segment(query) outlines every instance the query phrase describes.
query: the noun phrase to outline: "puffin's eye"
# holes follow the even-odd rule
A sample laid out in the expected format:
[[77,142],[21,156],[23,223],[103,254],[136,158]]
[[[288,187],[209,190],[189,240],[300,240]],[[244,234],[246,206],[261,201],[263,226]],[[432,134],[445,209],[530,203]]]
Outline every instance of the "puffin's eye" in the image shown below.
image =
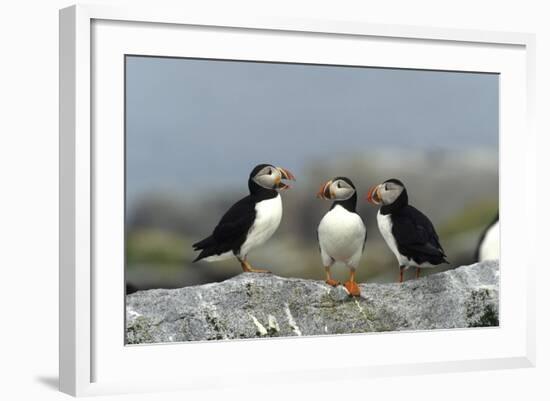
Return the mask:
[[268,169],[267,174],[270,175],[272,174],[272,169]]
[[337,188],[341,188],[341,185],[339,181],[337,184]]

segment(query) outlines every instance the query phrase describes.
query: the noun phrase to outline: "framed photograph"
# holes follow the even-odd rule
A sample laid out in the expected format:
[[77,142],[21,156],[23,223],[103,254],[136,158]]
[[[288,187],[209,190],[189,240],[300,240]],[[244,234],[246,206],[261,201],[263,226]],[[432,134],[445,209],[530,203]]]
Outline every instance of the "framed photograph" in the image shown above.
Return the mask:
[[74,6],[60,11],[60,389],[72,396],[235,386],[243,375],[258,383],[327,380],[351,375],[359,379],[387,375],[527,367],[534,365],[534,268],[528,232],[534,232],[534,211],[528,189],[534,187],[534,134],[530,127],[534,81],[533,60],[534,37],[528,34],[377,25],[355,22],[258,18],[250,20],[143,9],[117,9],[101,6]]

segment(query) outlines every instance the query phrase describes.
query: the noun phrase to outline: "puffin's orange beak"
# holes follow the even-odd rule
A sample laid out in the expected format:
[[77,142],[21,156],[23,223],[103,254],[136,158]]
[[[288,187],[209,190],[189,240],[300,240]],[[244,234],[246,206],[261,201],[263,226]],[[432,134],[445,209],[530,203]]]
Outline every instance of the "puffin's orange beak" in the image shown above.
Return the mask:
[[323,184],[322,184],[317,194],[317,198],[324,199],[328,199],[328,200],[332,198],[330,190],[330,187],[332,183],[332,180],[330,180]]
[[379,185],[375,185],[375,186],[370,187],[367,195],[365,199],[370,203],[374,205],[378,205],[382,202],[381,201],[379,193]]
[[277,168],[280,172],[283,179],[292,180],[296,180],[294,175],[287,169],[281,167],[277,167]]
[[277,185],[279,189],[284,190],[291,188],[291,186],[287,184],[282,182],[281,179],[289,180],[294,180],[295,182],[295,177],[290,171],[286,169],[281,167],[277,167],[277,169],[280,173],[281,177],[282,178],[278,180]]

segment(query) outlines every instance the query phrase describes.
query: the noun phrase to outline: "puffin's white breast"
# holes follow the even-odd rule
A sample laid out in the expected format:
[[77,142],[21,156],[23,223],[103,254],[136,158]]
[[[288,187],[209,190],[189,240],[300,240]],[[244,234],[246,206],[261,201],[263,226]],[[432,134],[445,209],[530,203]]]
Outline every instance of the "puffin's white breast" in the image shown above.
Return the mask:
[[247,255],[253,248],[264,243],[272,236],[279,226],[282,216],[282,202],[279,193],[276,197],[259,202],[255,205],[256,215],[254,222],[247,234],[247,238],[240,249],[240,255],[243,257]]
[[347,262],[354,256],[360,256],[362,252],[366,233],[366,228],[360,216],[356,213],[350,212],[340,205],[336,205],[335,207],[325,214],[320,223],[318,228],[319,244],[322,250],[333,259],[336,261]]
[[408,258],[400,254],[398,250],[397,244],[394,236],[392,232],[393,223],[391,218],[391,214],[382,215],[379,209],[377,216],[377,221],[380,232],[385,241],[390,249],[394,254],[398,260],[400,265],[404,265],[408,264]]
[[499,222],[497,222],[492,226],[490,227],[485,236],[481,244],[479,254],[479,261],[499,259],[500,255],[500,249]]

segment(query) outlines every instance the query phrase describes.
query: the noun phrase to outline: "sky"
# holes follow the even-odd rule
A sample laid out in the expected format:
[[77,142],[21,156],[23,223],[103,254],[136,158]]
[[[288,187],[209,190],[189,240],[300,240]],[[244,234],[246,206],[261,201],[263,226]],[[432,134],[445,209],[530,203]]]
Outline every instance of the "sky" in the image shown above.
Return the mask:
[[373,153],[383,149],[399,149],[406,152],[439,151],[464,151],[474,149],[498,149],[498,74],[485,74],[375,68],[288,64],[126,56],[126,129],[127,201],[131,204],[142,196],[159,192],[182,192],[191,188],[201,190],[214,187],[218,190],[239,184],[244,185],[253,166],[264,161],[286,167],[298,174],[313,160],[345,158],[352,155]]

